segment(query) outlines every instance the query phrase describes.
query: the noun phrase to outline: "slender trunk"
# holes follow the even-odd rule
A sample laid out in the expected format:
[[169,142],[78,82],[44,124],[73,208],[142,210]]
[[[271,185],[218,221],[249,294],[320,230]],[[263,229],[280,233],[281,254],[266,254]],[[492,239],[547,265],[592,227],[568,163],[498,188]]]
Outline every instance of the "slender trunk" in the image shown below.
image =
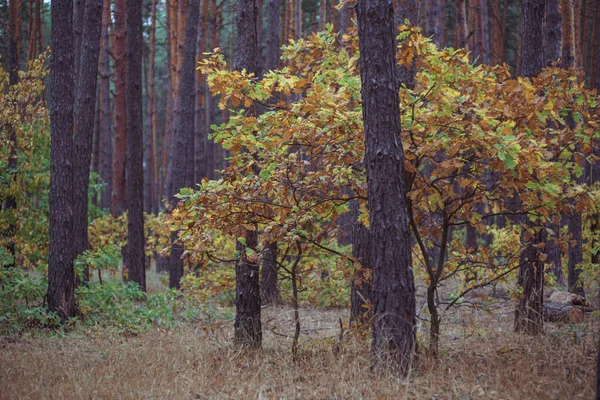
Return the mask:
[[292,345],[292,350],[293,362],[297,361],[297,356],[298,344],[301,328],[300,330],[299,308],[297,280],[297,268],[302,256],[302,248],[300,244],[298,244],[298,253],[294,262],[291,268],[291,279],[293,300],[294,322],[295,328],[293,340]]
[[[200,182],[206,176],[205,163],[205,145],[207,132],[205,132],[204,113],[206,95],[205,94],[205,79],[201,72],[197,69],[196,74],[196,89],[195,110],[194,133],[194,178],[195,182]],[[200,25],[199,24],[198,40],[197,63],[203,59],[206,48],[207,38],[208,0],[201,0]]]
[[126,0],[115,0],[114,5],[114,46],[113,50],[115,68],[114,69],[114,136],[112,172],[113,174],[111,210],[113,216],[117,216],[123,213],[126,208],[126,160],[127,138],[126,113],[127,102],[126,95]]
[[[239,260],[236,266],[236,313],[234,329],[235,343],[245,345],[254,348],[260,348],[262,343],[261,312],[261,301],[258,263],[247,255],[247,248],[256,254],[258,243],[258,234],[256,230],[247,230],[245,234],[245,246],[239,239],[236,244]],[[258,4],[257,0],[238,0],[236,11],[236,23],[238,36],[235,59],[235,69],[257,73],[258,34],[257,29]],[[256,113],[256,109],[248,111]]]
[[456,13],[457,17],[457,47],[460,48],[468,49],[468,30],[467,23],[466,4],[466,0],[458,0],[457,5],[457,9]]
[[109,34],[109,27],[111,23],[110,0],[104,0],[102,19],[101,38],[100,73],[100,157],[100,177],[105,184],[105,186],[101,193],[100,207],[103,209],[110,208],[112,188],[112,143],[110,85],[110,73]]
[[488,4],[488,0],[480,0],[480,8],[478,14],[479,32],[480,36],[481,48],[481,62],[486,64],[490,64],[490,31],[489,33],[490,26]]
[[[491,44],[491,63],[494,65],[500,65],[504,59],[503,49],[504,51],[504,39],[503,28],[500,12],[500,0],[491,0],[491,38],[490,36]],[[464,4],[464,0],[459,2]]]
[[142,52],[143,44],[142,21],[142,0],[127,0],[127,40],[126,44],[127,54],[126,72],[127,106],[126,112],[128,129],[127,138],[127,195],[128,229],[125,263],[127,270],[127,280],[137,283],[142,291],[146,291],[145,264],[145,251],[143,203],[143,120],[142,97]]
[[544,52],[545,60],[544,64],[547,66],[554,62],[558,61],[561,56],[562,19],[562,18],[559,8],[559,0],[547,0],[545,9],[544,42]]
[[443,46],[443,4],[442,0],[427,0],[426,19],[426,28],[425,35],[432,38],[433,42],[440,48],[444,47]]
[[416,323],[414,279],[411,264],[411,243],[404,180],[404,156],[400,136],[400,121],[395,58],[394,12],[391,0],[358,0],[357,7],[359,45],[361,56],[361,73],[364,127],[365,131],[365,163],[367,175],[373,266],[373,334],[372,349],[377,369],[390,365],[400,375],[406,375],[412,362],[416,342],[414,330]]
[[561,5],[560,5],[562,16],[562,36],[561,67],[566,68],[571,68],[575,67],[576,58],[575,39],[576,32],[575,29],[573,4],[573,0],[561,0]]
[[280,52],[280,27],[281,5],[281,0],[268,0],[267,11],[268,9],[267,18],[266,46],[266,55],[265,70],[273,70],[277,68],[279,64]]
[[[80,49],[80,60],[76,85],[76,94],[74,111],[75,115],[73,166],[73,239],[76,258],[88,249],[88,195],[90,168],[94,123],[96,97],[98,65],[102,19],[103,0],[88,0],[83,10],[84,16],[82,35],[79,42]],[[85,282],[89,280],[89,270],[85,270],[83,278]]]
[[[524,243],[525,247],[521,254],[518,283],[522,289],[523,293],[515,311],[515,330],[519,332],[534,335],[543,333],[543,323],[542,312],[543,306],[544,262],[538,245],[546,242],[546,230],[538,227],[536,232],[528,242]],[[522,7],[522,52],[520,70],[521,77],[533,77],[540,73],[544,63],[544,55],[539,50],[539,44],[543,42],[543,25],[545,0],[524,0]],[[535,226],[535,223],[527,218],[523,225]]]
[[48,289],[47,296],[49,309],[58,313],[63,321],[75,315],[74,290],[74,274],[73,265],[74,247],[72,230],[73,170],[72,160],[73,146],[72,132],[73,123],[74,86],[73,63],[73,0],[54,0],[51,4],[51,30],[53,51],[51,69],[51,139],[52,143],[50,158],[50,241],[48,267]]

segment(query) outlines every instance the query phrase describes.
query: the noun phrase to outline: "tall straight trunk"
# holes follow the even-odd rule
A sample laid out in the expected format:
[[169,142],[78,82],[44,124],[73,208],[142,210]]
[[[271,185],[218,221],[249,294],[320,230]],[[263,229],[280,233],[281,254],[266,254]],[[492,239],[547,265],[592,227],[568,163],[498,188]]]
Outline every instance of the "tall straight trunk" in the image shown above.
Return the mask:
[[547,0],[545,9],[544,42],[544,54],[545,58],[544,63],[547,66],[554,62],[558,61],[561,56],[562,19],[562,18],[559,8],[559,0]]
[[167,97],[165,118],[164,135],[162,150],[162,160],[163,170],[160,192],[165,201],[169,201],[171,194],[171,182],[173,163],[171,148],[174,128],[173,124],[175,89],[175,85],[177,50],[177,3],[173,0],[166,0],[166,17],[167,21],[166,26],[167,46],[167,67],[168,71],[167,78]]
[[561,60],[561,66],[564,68],[571,68],[575,67],[576,60],[575,35],[576,35],[574,19],[573,0],[561,0],[561,4],[560,7],[562,15],[562,37]]
[[115,0],[114,5],[114,47],[113,51],[114,59],[114,136],[112,172],[113,174],[111,210],[113,216],[117,216],[123,213],[126,208],[126,161],[127,139],[126,110],[127,106],[126,89],[126,0]]
[[[181,108],[173,143],[175,156],[173,166],[173,187],[170,198],[173,208],[178,201],[175,196],[186,183],[186,163],[187,149],[190,137],[193,137],[194,122],[195,86],[194,88],[195,76],[196,45],[198,30],[199,8],[199,0],[190,0],[188,9],[182,69],[182,73],[179,104]],[[181,279],[183,275],[183,245],[174,242],[171,249],[169,272],[169,285],[173,288],[179,288]],[[172,234],[172,238],[177,237]]]
[[444,47],[443,46],[443,25],[444,21],[443,16],[443,0],[427,0],[426,17],[426,29],[425,33],[427,37],[432,37],[433,42],[440,48]]
[[127,271],[127,280],[137,283],[142,291],[146,291],[145,264],[145,252],[143,201],[143,137],[142,82],[142,51],[143,47],[142,20],[142,0],[127,0],[126,14],[127,28],[127,39],[126,43],[127,55],[126,69],[127,79],[126,87],[127,91],[127,108],[126,112],[128,129],[127,140],[127,195],[128,229],[125,264]]
[[[502,17],[500,13],[500,0],[491,0],[491,34],[490,38],[491,44],[491,65],[500,65],[504,60],[504,38],[502,21]],[[464,0],[460,2],[464,4]]]
[[467,21],[466,4],[466,0],[457,0],[456,12],[457,26],[456,35],[456,39],[457,47],[460,48],[468,49],[468,32]]
[[279,64],[280,52],[280,28],[281,6],[281,0],[267,0],[267,24],[266,41],[265,70],[273,70],[277,68]]
[[582,57],[583,53],[582,50],[583,46],[582,45],[583,41],[582,34],[583,32],[581,24],[582,10],[582,0],[571,0],[573,5],[573,11],[574,33],[575,33],[574,38],[575,60],[577,67],[584,68],[584,62]]
[[[98,65],[102,19],[103,0],[87,0],[83,9],[84,19],[79,52],[80,57],[76,88],[76,94],[74,111],[75,117],[73,167],[73,239],[76,258],[88,249],[88,195],[90,168],[95,112]],[[85,269],[83,278],[85,282],[89,279],[89,270]]]
[[[594,53],[595,71],[592,71],[594,77],[592,88],[596,89],[599,94],[600,92],[600,5],[596,4],[594,19],[594,32],[593,45]],[[600,147],[597,142],[593,152],[598,158],[595,164],[591,167],[587,177],[589,183],[596,183],[600,178],[600,154]],[[600,345],[598,351],[596,373],[596,399],[600,399]],[[591,230],[593,234],[597,235],[600,228],[600,215],[596,212],[591,217]],[[600,263],[600,251],[595,251],[592,255],[592,264],[595,264],[597,268]],[[595,240],[590,247],[594,248],[598,248],[598,244]]]
[[100,69],[100,129],[100,177],[105,184],[105,186],[101,193],[100,207],[103,209],[110,208],[111,203],[112,183],[112,135],[111,122],[112,118],[111,111],[110,88],[110,55],[109,48],[110,44],[109,29],[111,22],[110,0],[104,0],[102,17],[101,40]]
[[597,89],[600,94],[600,5],[596,4],[595,8],[594,17],[593,28],[592,51],[592,68],[591,73],[590,86]]
[[53,51],[51,65],[51,94],[50,127],[51,131],[50,190],[50,240],[48,266],[48,289],[47,296],[49,309],[58,313],[63,321],[75,315],[74,290],[74,273],[73,266],[74,248],[72,227],[73,173],[72,164],[73,142],[73,111],[75,82],[73,72],[73,0],[54,0],[51,4],[51,31]]
[[86,2],[88,1],[82,0],[74,0],[73,13],[73,26],[74,34],[73,32],[74,55],[74,74],[77,80],[79,74],[79,69],[81,58],[81,52],[83,31],[84,27],[85,14]]
[[[215,142],[207,137],[205,144],[205,166],[206,174],[209,179],[215,179],[215,169],[214,165],[215,155]],[[218,40],[217,21],[217,0],[210,0],[210,37],[209,41],[210,45],[210,51],[217,47]],[[213,122],[213,119],[215,100],[211,94],[207,87],[205,87],[205,92],[206,96],[205,101],[205,130],[208,134],[212,132],[210,127]]]
[[404,155],[400,137],[400,120],[395,61],[394,14],[391,0],[358,0],[357,7],[363,110],[365,137],[365,157],[370,215],[373,273],[373,334],[372,349],[378,369],[388,364],[404,376],[409,370],[415,350],[415,329],[416,321],[414,280],[411,263],[411,244],[405,184],[403,180],[404,172]]
[[295,39],[297,40],[302,37],[302,0],[295,0],[294,21],[294,27]]
[[[327,0],[320,0],[319,3],[319,30],[324,30],[326,26],[327,20]],[[286,18],[284,18],[284,23],[287,23]],[[287,5],[286,7],[286,12],[287,10]]]
[[[240,241],[236,241],[236,248],[239,259],[236,265],[236,314],[234,328],[234,343],[260,349],[262,342],[260,284],[259,279],[259,267],[257,262],[247,257],[246,252],[247,247],[256,253],[258,245],[258,231],[247,230],[245,234],[245,245]],[[235,69],[257,73],[258,34],[257,29],[258,4],[257,0],[238,0],[236,8],[236,23],[238,35],[235,58]],[[256,109],[248,111],[256,113]]]
[[41,32],[41,9],[40,2],[43,0],[30,0],[29,27],[28,38],[27,53],[27,61],[32,60],[36,58],[40,53],[40,48],[39,43]]
[[[535,335],[543,332],[543,324],[542,311],[543,307],[544,263],[538,245],[546,241],[545,229],[539,228],[532,238],[525,245],[525,249],[521,252],[518,283],[524,291],[515,311],[515,330],[522,333]],[[520,70],[520,75],[524,77],[534,77],[540,73],[544,64],[544,58],[543,51],[539,51],[539,45],[544,42],[543,27],[545,0],[524,0],[522,4],[522,52]],[[534,225],[533,220],[523,221],[526,225]]]
[[146,133],[146,152],[145,154],[147,173],[144,179],[145,195],[148,199],[148,207],[145,206],[146,212],[157,213],[159,200],[158,195],[158,170],[157,131],[155,77],[156,40],[157,0],[152,0],[150,12],[150,20],[151,22],[149,35],[148,52],[147,87],[146,109],[149,130]]
[[[196,76],[196,89],[194,135],[194,172],[195,182],[200,182],[206,175],[205,149],[207,136],[208,132],[205,131],[205,123],[206,83],[203,74],[197,69]],[[200,7],[200,22],[198,36],[198,43],[197,62],[202,60],[206,51],[207,39],[207,29],[209,4],[209,0],[201,0]]]
[[480,0],[480,7],[477,20],[478,20],[481,45],[481,62],[486,64],[490,64],[490,24],[489,17],[488,0]]
[[[17,84],[19,78],[18,73],[20,61],[21,21],[20,13],[21,1],[11,1],[9,4],[9,14],[8,29],[9,27],[8,62],[7,68],[9,75],[9,85],[13,85]],[[12,215],[7,228],[0,231],[3,236],[10,238],[8,244],[8,250],[11,255],[11,262],[5,266],[10,268],[15,266],[16,249],[14,238],[16,227],[15,221],[16,215]],[[9,170],[15,170],[17,167],[17,149],[18,145],[16,133],[13,126],[7,126],[8,136],[11,149],[7,166]],[[12,195],[8,195],[1,207],[5,210],[9,210],[11,214],[15,213],[17,207],[16,198]]]
[[468,32],[467,36],[468,44],[468,48],[471,52],[471,60],[473,61],[478,55],[476,42],[477,38],[476,18],[477,12],[477,5],[480,0],[468,0],[468,7],[467,22]]

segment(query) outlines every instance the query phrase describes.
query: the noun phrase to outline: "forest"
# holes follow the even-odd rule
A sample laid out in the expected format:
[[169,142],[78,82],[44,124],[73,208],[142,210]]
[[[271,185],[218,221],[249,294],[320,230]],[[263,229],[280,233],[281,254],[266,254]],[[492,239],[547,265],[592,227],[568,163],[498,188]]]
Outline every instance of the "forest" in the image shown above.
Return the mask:
[[594,0],[21,0],[0,0],[0,398],[396,399],[600,399],[600,2]]

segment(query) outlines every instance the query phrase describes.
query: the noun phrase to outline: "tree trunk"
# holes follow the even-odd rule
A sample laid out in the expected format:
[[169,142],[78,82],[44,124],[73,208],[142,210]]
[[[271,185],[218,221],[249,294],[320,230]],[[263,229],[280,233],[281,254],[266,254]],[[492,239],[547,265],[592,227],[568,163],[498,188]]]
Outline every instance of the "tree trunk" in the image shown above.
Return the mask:
[[126,160],[127,138],[126,113],[127,104],[126,91],[126,0],[115,0],[114,5],[114,15],[115,21],[114,26],[115,34],[113,54],[115,67],[114,72],[114,129],[113,162],[112,171],[113,175],[111,211],[114,217],[123,213],[126,208]]
[[[537,246],[546,241],[545,229],[539,228],[532,238],[525,245],[525,249],[521,252],[518,284],[522,287],[523,292],[515,313],[515,331],[535,335],[543,332],[543,321],[542,317],[543,295],[544,263],[541,259],[540,251]],[[533,77],[540,73],[544,63],[543,52],[539,52],[539,44],[543,42],[543,25],[545,0],[524,0],[522,4],[522,52],[520,68],[520,75],[526,77]],[[526,226],[535,225],[531,220],[521,222]]]
[[373,262],[373,337],[372,348],[378,370],[388,365],[404,376],[408,371],[414,354],[416,317],[414,279],[411,264],[411,247],[408,212],[405,196],[404,171],[404,157],[400,134],[400,120],[395,61],[394,14],[391,0],[359,0],[357,6],[359,41],[361,56],[361,73],[364,127],[365,131],[365,162],[367,177]]
[[265,70],[276,70],[279,64],[280,52],[280,27],[281,5],[281,0],[268,0],[268,4],[266,41]]
[[547,0],[545,8],[544,43],[544,52],[545,60],[544,65],[548,66],[553,62],[558,61],[561,56],[562,19],[562,18],[559,8],[559,0]]
[[443,10],[443,4],[442,0],[427,0],[426,17],[426,29],[425,34],[427,37],[431,37],[433,41],[439,48],[443,48],[443,31],[444,27]]
[[[261,314],[261,303],[258,265],[256,261],[249,259],[246,254],[246,247],[256,252],[258,244],[258,236],[256,231],[247,230],[245,235],[246,245],[238,240],[236,246],[239,260],[236,266],[236,298],[235,343],[246,345],[253,348],[260,348],[262,343]],[[240,70],[244,69],[249,72],[257,73],[257,59],[258,39],[257,28],[258,5],[257,0],[238,0],[236,11],[236,22],[238,37],[235,58],[235,69]],[[248,111],[256,113],[256,109]]]
[[279,301],[278,275],[277,254],[277,242],[270,242],[264,245],[263,251],[262,274],[261,286],[262,300],[264,304],[277,305]]
[[575,29],[573,5],[573,0],[561,0],[562,26],[562,39],[561,62],[561,67],[566,68],[571,68],[575,67],[576,58],[575,47],[575,37],[576,33]]
[[127,193],[128,229],[125,264],[128,273],[127,280],[137,283],[142,291],[146,291],[145,262],[145,251],[143,203],[144,190],[143,185],[143,120],[142,97],[142,50],[143,46],[142,19],[142,0],[127,0],[127,38],[126,47],[127,51],[126,74],[127,103],[126,116],[128,129],[127,136]]
[[104,0],[102,19],[101,38],[100,71],[100,154],[100,177],[105,184],[105,188],[101,192],[100,208],[110,208],[111,203],[112,183],[112,140],[111,117],[110,82],[110,58],[109,47],[110,45],[109,28],[111,21],[110,0]]
[[[204,120],[205,112],[205,101],[206,97],[205,92],[206,83],[203,75],[198,69],[196,72],[196,88],[195,111],[194,134],[194,178],[195,182],[200,182],[206,176],[205,161],[205,147],[207,136]],[[204,52],[206,51],[207,33],[208,8],[209,4],[208,0],[201,0],[200,21],[198,35],[198,49],[196,58],[196,62],[201,61],[204,57]]]
[[[82,35],[79,40],[79,53],[80,57],[76,88],[76,95],[74,111],[75,115],[73,165],[73,240],[76,257],[88,249],[88,194],[92,146],[96,97],[98,65],[102,19],[103,0],[87,0],[81,11],[84,15],[82,27]],[[83,279],[86,283],[89,279],[89,270],[85,269]]]
[[50,241],[48,267],[48,289],[47,296],[49,310],[57,312],[63,321],[75,315],[74,294],[74,272],[73,268],[74,246],[72,232],[73,171],[72,167],[73,137],[74,76],[73,71],[73,0],[54,0],[51,4],[51,30],[53,51],[51,65],[51,139],[52,143],[50,158]]
[[[491,61],[492,65],[501,65],[504,59],[504,36],[503,31],[504,27],[502,24],[502,18],[500,12],[500,0],[491,0],[491,39]],[[459,2],[464,4],[465,0]]]
[[371,253],[370,233],[368,228],[359,221],[360,210],[359,205],[357,200],[352,200],[350,205],[352,218],[352,233],[353,237],[352,248],[352,256],[357,259],[360,264],[358,269],[355,268],[354,275],[352,280],[350,302],[351,300],[350,318],[351,322],[356,322],[358,326],[363,326],[371,321],[371,315],[369,315],[369,310],[372,305],[372,296],[371,292],[372,284],[372,268]]
[[[177,205],[178,200],[175,196],[186,184],[186,165],[187,149],[191,137],[193,137],[194,125],[195,91],[195,66],[200,0],[190,0],[186,19],[185,40],[179,101],[180,113],[175,131],[175,136],[172,143],[173,149],[172,189],[169,199],[173,208]],[[180,280],[183,275],[183,261],[181,257],[183,253],[183,248],[181,244],[173,244],[171,252],[169,275],[170,288],[180,288]],[[172,235],[173,240],[177,235]]]

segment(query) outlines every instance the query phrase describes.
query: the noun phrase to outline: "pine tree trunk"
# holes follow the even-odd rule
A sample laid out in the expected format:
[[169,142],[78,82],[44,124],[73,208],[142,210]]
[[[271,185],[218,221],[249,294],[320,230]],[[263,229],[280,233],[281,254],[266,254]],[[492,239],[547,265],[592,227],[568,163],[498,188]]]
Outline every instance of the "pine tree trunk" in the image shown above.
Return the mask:
[[[491,39],[491,61],[492,65],[501,65],[504,59],[504,38],[502,21],[500,11],[500,0],[491,0]],[[462,4],[466,0],[462,0]]]
[[50,241],[48,267],[48,289],[47,296],[49,309],[56,312],[63,321],[75,315],[74,290],[74,272],[73,268],[74,246],[72,232],[73,173],[72,166],[73,140],[73,111],[75,86],[73,56],[73,0],[54,0],[51,4],[51,30],[53,51],[51,65],[51,97],[50,124],[52,144],[50,158]]
[[[181,79],[179,104],[180,112],[177,122],[174,139],[172,143],[174,157],[172,173],[172,191],[169,198],[173,208],[177,205],[178,200],[175,196],[186,184],[186,160],[190,137],[193,137],[194,124],[195,90],[194,84],[195,78],[196,45],[197,41],[200,0],[190,0],[187,10],[185,36],[185,42],[183,50],[182,75]],[[184,266],[182,258],[183,248],[181,244],[174,243],[171,250],[169,273],[169,282],[171,288],[179,288]],[[172,239],[177,238],[174,233]]]
[[127,270],[127,280],[137,283],[142,291],[146,291],[145,262],[145,251],[143,203],[144,190],[143,183],[143,120],[142,97],[142,50],[143,46],[142,19],[142,0],[127,0],[126,14],[127,18],[127,34],[126,49],[127,53],[126,72],[127,80],[126,84],[127,94],[127,102],[126,117],[128,129],[127,136],[127,196],[128,230],[125,263],[124,265]]
[[558,61],[561,56],[562,19],[562,18],[559,8],[559,0],[547,0],[545,11],[545,23],[544,30],[545,34],[544,39],[544,47],[545,65],[547,66],[554,62]]
[[[260,349],[262,342],[260,281],[259,283],[259,267],[257,261],[246,257],[246,247],[256,252],[258,244],[258,235],[256,231],[247,230],[245,236],[245,245],[239,240],[235,243],[239,259],[236,266],[236,313],[234,329],[234,343]],[[258,39],[257,28],[258,4],[257,0],[238,0],[236,11],[236,22],[238,37],[235,58],[235,69],[257,73],[257,59]],[[256,112],[255,109],[248,112]]]
[[126,0],[115,0],[114,5],[114,31],[115,31],[113,52],[114,58],[114,130],[113,159],[112,172],[113,174],[111,210],[113,216],[117,216],[123,213],[126,208],[126,161],[127,139],[126,112],[127,103],[126,94]]
[[273,70],[277,68],[279,64],[280,52],[280,27],[281,5],[281,0],[268,0],[267,11],[268,9],[267,17],[267,21],[265,66],[265,70]]
[[100,208],[105,209],[110,208],[111,203],[112,183],[112,140],[111,117],[110,82],[110,60],[109,47],[110,45],[109,28],[111,21],[110,0],[104,0],[102,17],[101,40],[100,69],[100,90],[99,94],[100,122],[100,177],[105,184],[105,186],[101,193]]
[[[523,292],[515,313],[515,330],[519,332],[533,335],[543,333],[543,321],[542,314],[543,304],[544,266],[538,245],[546,242],[545,230],[540,227],[534,235],[525,245],[525,249],[521,252],[518,284],[522,287]],[[544,64],[543,53],[539,51],[539,44],[543,42],[543,25],[545,0],[524,0],[522,6],[522,52],[520,70],[521,77],[533,77],[540,73]],[[533,221],[522,221],[525,225],[533,226]]]
[[440,48],[444,47],[443,46],[443,7],[442,0],[427,0],[426,19],[426,28],[425,35],[432,38],[433,42]]
[[[80,60],[76,85],[76,94],[74,110],[75,116],[74,150],[73,157],[73,240],[76,257],[88,249],[88,195],[90,168],[95,112],[98,65],[102,19],[103,0],[88,0],[81,11],[84,15],[82,35],[79,42],[80,50]],[[85,270],[83,280],[89,280],[89,271]]]
[[357,6],[358,31],[361,56],[361,73],[364,127],[365,131],[365,163],[367,175],[372,250],[373,280],[373,337],[372,348],[378,370],[388,365],[404,376],[410,368],[415,348],[415,328],[416,321],[414,280],[411,263],[411,245],[408,212],[405,196],[406,192],[403,180],[404,172],[404,156],[400,136],[400,120],[395,61],[394,14],[391,0],[359,0]]

